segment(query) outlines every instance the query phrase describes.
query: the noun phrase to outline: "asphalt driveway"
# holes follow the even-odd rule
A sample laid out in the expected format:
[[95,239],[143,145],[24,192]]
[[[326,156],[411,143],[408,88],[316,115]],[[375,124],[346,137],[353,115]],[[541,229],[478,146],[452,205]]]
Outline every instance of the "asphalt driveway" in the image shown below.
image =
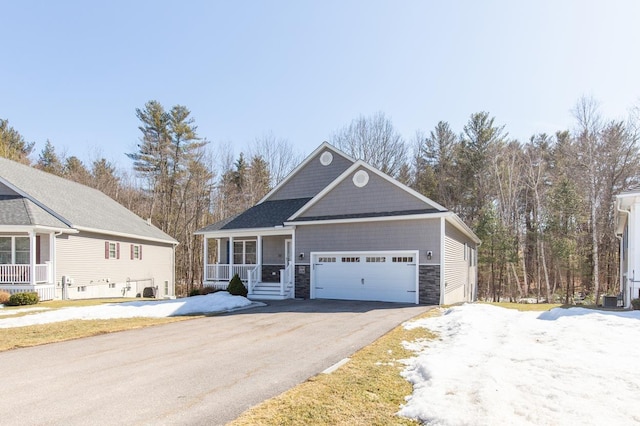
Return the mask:
[[370,343],[404,321],[430,309],[426,306],[385,303],[314,300],[270,302],[268,306],[217,316],[0,353],[0,398],[2,411],[0,423],[7,425],[63,424],[68,425],[212,425],[225,424],[253,405],[282,392],[318,373]]

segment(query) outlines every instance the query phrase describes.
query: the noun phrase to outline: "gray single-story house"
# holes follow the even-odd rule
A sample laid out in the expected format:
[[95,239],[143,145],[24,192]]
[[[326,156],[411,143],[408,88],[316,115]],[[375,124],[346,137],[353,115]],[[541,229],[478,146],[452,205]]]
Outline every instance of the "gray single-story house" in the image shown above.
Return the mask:
[[242,213],[205,227],[196,233],[204,236],[204,285],[224,287],[236,272],[247,285],[250,298],[263,299],[299,298],[364,300],[427,304],[450,304],[475,300],[477,295],[477,248],[481,241],[459,217],[442,206],[362,161],[356,161],[325,141],[258,203]]
[[32,291],[38,293],[41,300],[98,298],[103,297],[134,297],[144,293],[158,297],[174,297],[174,252],[177,241],[100,191],[4,158],[0,158],[0,290],[12,293]]

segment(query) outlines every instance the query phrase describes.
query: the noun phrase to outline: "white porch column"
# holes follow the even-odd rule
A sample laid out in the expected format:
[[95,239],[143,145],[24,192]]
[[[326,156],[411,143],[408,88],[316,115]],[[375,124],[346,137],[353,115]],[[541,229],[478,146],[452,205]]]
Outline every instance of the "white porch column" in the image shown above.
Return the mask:
[[256,258],[257,256],[256,263],[260,266],[262,266],[262,242],[262,237],[263,236],[259,235],[258,234],[257,239]]
[[56,233],[49,233],[49,257],[48,284],[55,284],[56,280]]
[[30,252],[30,266],[31,270],[30,277],[30,284],[35,286],[36,282],[36,236],[34,230],[29,230]]
[[229,266],[229,270],[228,274],[229,274],[228,278],[229,280],[233,277],[234,255],[234,240],[233,236],[229,236],[229,257],[228,262]]
[[206,235],[205,235],[203,239],[203,249],[204,253],[203,266],[204,270],[203,273],[203,277],[204,281],[207,281],[208,277],[207,270],[208,272],[208,239]]
[[220,264],[221,262],[222,257],[221,252],[221,238],[218,238],[217,241],[217,263]]

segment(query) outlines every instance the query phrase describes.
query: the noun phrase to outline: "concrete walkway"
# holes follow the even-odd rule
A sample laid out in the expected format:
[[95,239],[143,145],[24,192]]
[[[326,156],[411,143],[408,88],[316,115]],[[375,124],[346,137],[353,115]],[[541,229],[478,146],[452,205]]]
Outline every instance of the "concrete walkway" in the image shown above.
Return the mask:
[[0,382],[2,413],[0,423],[7,425],[63,424],[68,425],[221,425],[233,419],[250,407],[268,398],[275,396],[318,373],[370,343],[404,321],[426,311],[432,307],[386,303],[315,300],[269,302],[268,306],[217,316],[0,353],[0,363],[3,367]]

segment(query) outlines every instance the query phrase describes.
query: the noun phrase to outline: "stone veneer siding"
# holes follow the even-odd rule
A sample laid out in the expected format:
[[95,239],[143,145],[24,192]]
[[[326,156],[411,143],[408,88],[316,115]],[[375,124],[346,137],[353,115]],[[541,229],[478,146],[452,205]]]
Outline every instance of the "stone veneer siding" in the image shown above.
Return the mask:
[[295,298],[310,299],[310,265],[295,265]]
[[[262,265],[262,274],[261,278],[262,282],[280,282],[280,270],[285,269],[285,265]],[[272,273],[275,272],[275,275]]]
[[421,304],[440,305],[440,265],[419,265],[419,303]]

